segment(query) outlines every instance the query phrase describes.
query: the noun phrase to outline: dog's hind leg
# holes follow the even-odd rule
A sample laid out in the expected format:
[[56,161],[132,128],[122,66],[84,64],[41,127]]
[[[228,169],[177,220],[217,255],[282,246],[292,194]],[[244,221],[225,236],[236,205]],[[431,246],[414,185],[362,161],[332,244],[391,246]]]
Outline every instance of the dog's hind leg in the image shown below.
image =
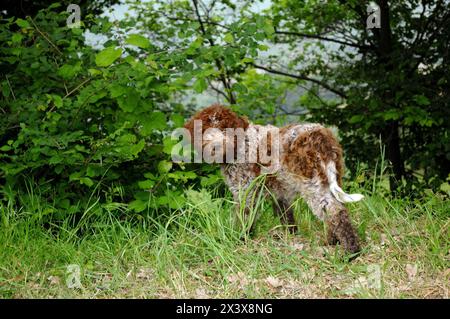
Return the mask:
[[336,199],[330,190],[324,187],[314,187],[302,194],[308,205],[316,216],[327,224],[328,230],[327,239],[329,244],[336,244],[338,241],[346,251],[353,254],[359,252],[360,248],[357,234],[353,226],[352,226],[348,212],[343,203],[342,203]]

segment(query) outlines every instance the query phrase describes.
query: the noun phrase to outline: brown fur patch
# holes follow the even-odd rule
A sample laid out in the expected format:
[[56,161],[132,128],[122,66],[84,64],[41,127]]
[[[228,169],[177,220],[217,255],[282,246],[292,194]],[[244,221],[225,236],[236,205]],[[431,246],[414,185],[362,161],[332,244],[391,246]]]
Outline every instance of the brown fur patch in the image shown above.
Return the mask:
[[283,188],[283,183],[278,179],[276,174],[268,174],[265,180],[265,185],[271,190],[282,190]]
[[328,179],[325,171],[322,165],[332,161],[335,163],[337,172],[337,180],[340,186],[343,173],[342,152],[342,148],[330,130],[326,128],[319,128],[309,132],[305,132],[297,137],[290,146],[289,149],[285,150],[285,155],[283,159],[283,164],[287,166],[290,170],[301,176],[308,178],[313,178],[317,173],[324,185],[328,185]]
[[254,174],[255,176],[259,176],[261,173],[261,169],[260,165],[259,165],[256,163],[255,163],[251,165],[251,170]]
[[196,113],[184,126],[185,128],[189,130],[192,137],[194,133],[194,121],[198,120],[202,121],[202,134],[206,130],[210,128],[217,128],[224,132],[226,128],[241,128],[246,129],[249,125],[248,119],[244,117],[240,117],[234,112],[230,109],[219,104],[214,104]]
[[334,244],[339,241],[346,251],[353,253],[359,252],[360,249],[358,237],[352,225],[350,220],[349,215],[346,209],[343,209],[335,215],[330,217],[328,221],[328,240],[330,244]]

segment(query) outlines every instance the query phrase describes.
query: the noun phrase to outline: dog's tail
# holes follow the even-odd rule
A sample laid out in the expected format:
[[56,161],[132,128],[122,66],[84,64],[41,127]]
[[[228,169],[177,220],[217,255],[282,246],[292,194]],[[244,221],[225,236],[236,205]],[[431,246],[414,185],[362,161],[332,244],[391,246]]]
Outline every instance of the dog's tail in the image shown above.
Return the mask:
[[349,194],[345,193],[339,185],[338,186],[336,175],[336,166],[334,162],[329,162],[326,167],[326,174],[328,179],[330,190],[333,195],[338,201],[342,203],[351,202],[356,202],[361,200],[365,197],[361,194]]

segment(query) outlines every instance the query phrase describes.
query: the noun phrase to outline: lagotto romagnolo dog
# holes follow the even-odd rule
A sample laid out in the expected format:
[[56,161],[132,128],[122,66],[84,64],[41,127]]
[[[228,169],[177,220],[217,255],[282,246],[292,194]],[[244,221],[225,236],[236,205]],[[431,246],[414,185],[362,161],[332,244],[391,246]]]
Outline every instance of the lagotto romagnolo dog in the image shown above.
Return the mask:
[[[252,208],[252,193],[259,189],[251,183],[262,174],[265,174],[264,185],[274,199],[274,210],[280,217],[281,221],[288,226],[291,231],[295,233],[296,229],[292,205],[299,196],[303,198],[316,216],[327,224],[328,234],[328,243],[333,244],[340,243],[348,253],[357,253],[360,248],[358,237],[352,225],[344,203],[359,201],[364,197],[359,194],[346,194],[341,187],[343,172],[343,158],[341,146],[330,130],[318,124],[293,124],[280,128],[269,125],[256,125],[249,122],[246,117],[241,117],[227,107],[216,104],[197,112],[184,126],[189,132],[191,136],[195,136],[196,123],[201,125],[202,142],[193,145],[198,153],[200,148],[208,148],[213,143],[219,143],[225,152],[221,161],[221,170],[227,184],[237,203],[245,203],[244,212],[249,213]],[[242,143],[238,142],[238,137],[228,135],[227,129],[239,130],[246,132]],[[242,153],[256,154],[252,162],[247,155],[244,160],[237,160]],[[270,156],[263,157],[260,151],[262,147]],[[242,194],[246,194],[246,201],[241,199]]]

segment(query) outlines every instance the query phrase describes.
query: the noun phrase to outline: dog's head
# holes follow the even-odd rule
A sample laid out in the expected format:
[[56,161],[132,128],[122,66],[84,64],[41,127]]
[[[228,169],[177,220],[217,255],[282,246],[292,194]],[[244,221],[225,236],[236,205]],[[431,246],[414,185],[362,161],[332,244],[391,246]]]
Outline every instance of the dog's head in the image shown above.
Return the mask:
[[[235,143],[234,138],[228,142],[225,137],[227,129],[241,129],[246,130],[249,125],[249,123],[246,117],[240,117],[230,109],[224,106],[218,104],[214,104],[196,113],[184,126],[190,133],[192,143],[194,143],[194,148],[198,151],[202,151],[198,148],[212,147],[212,143],[216,145],[220,144],[225,150],[228,144],[233,146],[235,149]],[[199,132],[202,136],[202,143],[195,145],[194,140],[195,137]],[[196,127],[197,132],[194,131]]]
[[224,132],[226,128],[241,128],[246,129],[249,124],[248,120],[244,117],[240,117],[234,112],[230,109],[226,107],[219,104],[214,104],[196,113],[184,126],[185,128],[189,130],[193,137],[194,131],[194,121],[201,121],[202,125],[202,135],[208,128],[216,128]]

